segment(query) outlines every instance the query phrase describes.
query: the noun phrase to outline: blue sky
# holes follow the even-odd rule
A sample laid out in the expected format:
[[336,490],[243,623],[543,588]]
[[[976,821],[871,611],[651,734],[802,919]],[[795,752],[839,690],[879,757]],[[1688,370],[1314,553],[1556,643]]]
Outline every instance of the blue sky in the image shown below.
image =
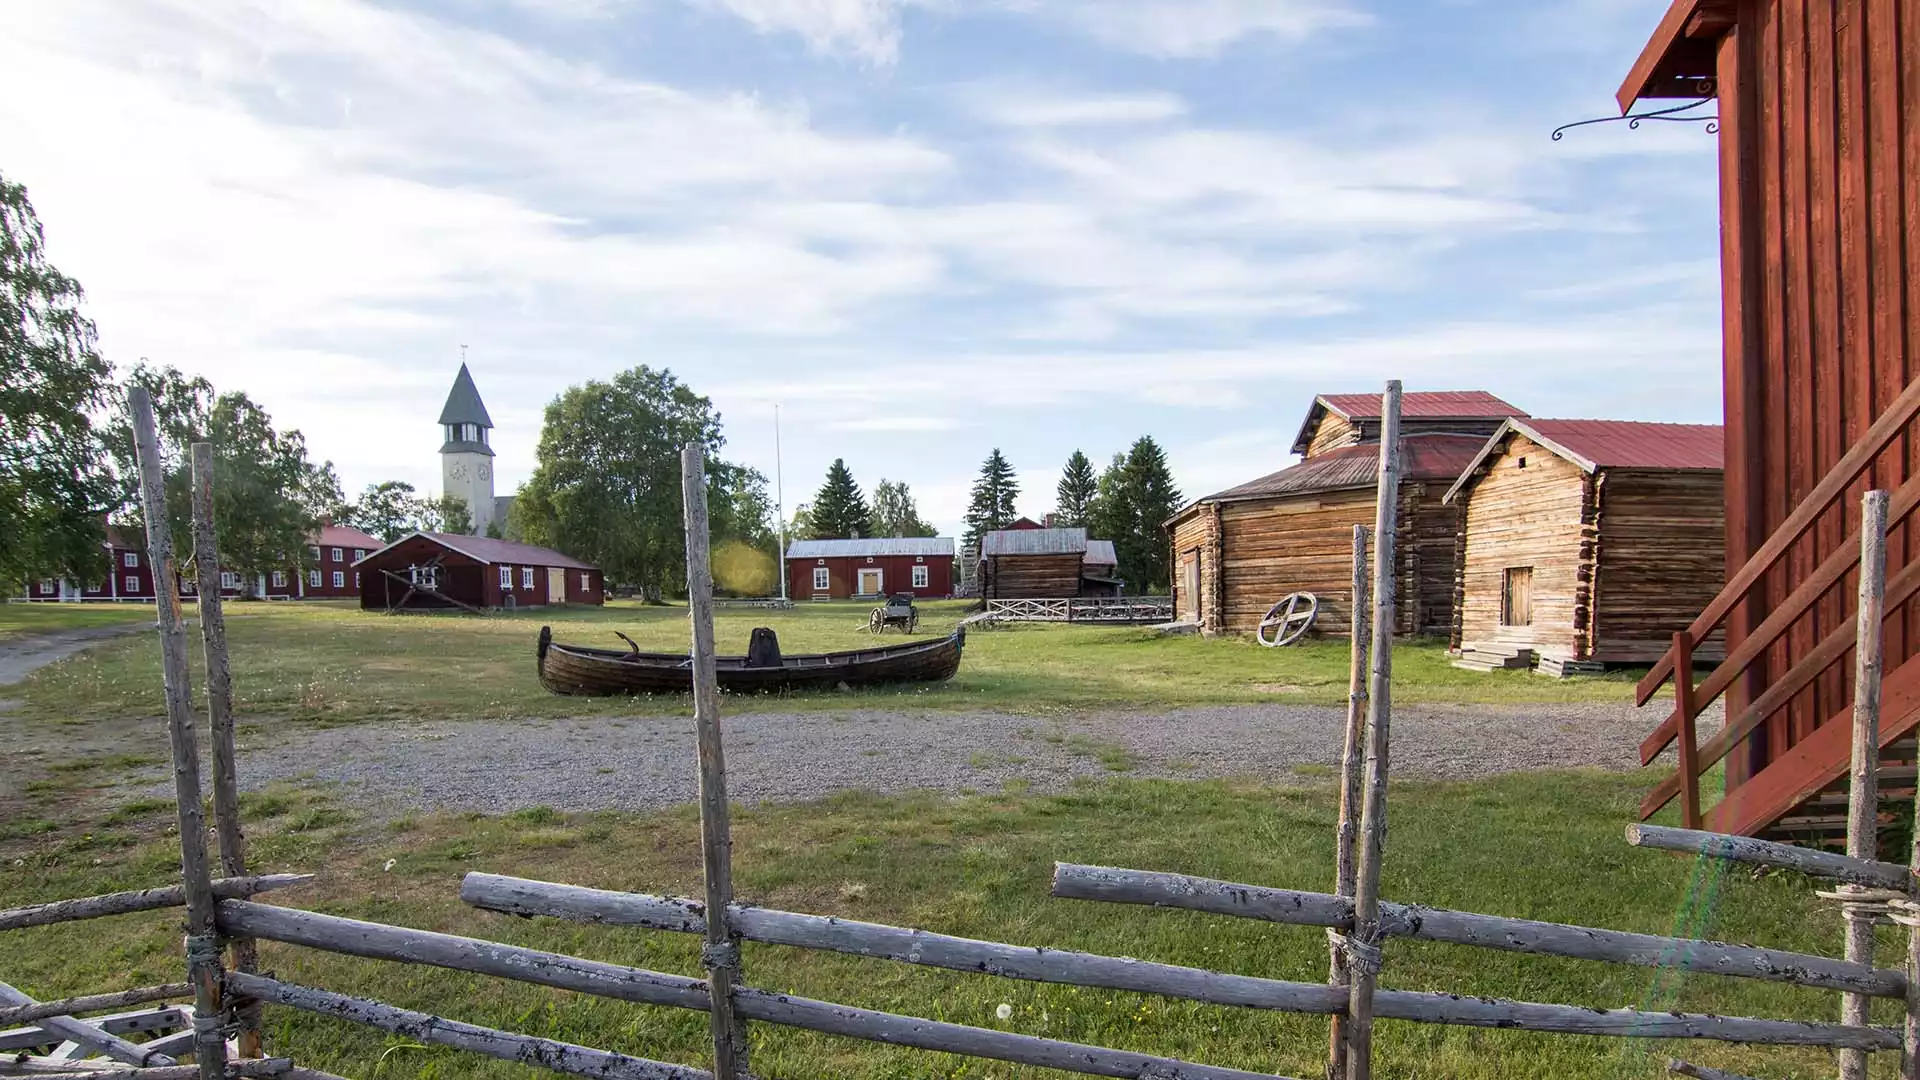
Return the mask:
[[1019,469],[1024,512],[1047,511],[1061,463],[1077,447],[1100,462],[1145,432],[1164,444],[1190,498],[1279,468],[1313,393],[1370,390],[1397,376],[1411,389],[1487,388],[1537,415],[1713,422],[1720,418],[1715,141],[1693,125],[1591,126],[1550,142],[1556,124],[1602,114],[1667,0],[420,0],[63,0],[10,5],[0,48],[0,170],[29,186],[60,267],[82,280],[111,359],[172,364],[252,394],[336,464],[349,491],[390,477],[438,487],[436,416],[464,345],[493,417],[503,494],[530,473],[542,406],[566,386],[641,363],[669,367],[723,411],[731,456],[774,474],[772,406],[781,404],[787,505],[806,499],[837,455],[869,489],[882,478],[908,481],[935,524],[954,532],[977,464],[997,444]]

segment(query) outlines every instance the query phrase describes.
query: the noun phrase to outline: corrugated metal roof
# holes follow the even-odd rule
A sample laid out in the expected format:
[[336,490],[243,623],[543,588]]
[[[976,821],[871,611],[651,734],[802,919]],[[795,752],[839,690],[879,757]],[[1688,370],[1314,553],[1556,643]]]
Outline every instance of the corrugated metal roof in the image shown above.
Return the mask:
[[954,539],[941,537],[910,537],[906,538],[880,538],[797,540],[790,542],[788,549],[788,559],[838,557],[895,556],[952,557],[955,550]]
[[1113,540],[1088,539],[1087,544],[1087,551],[1082,561],[1088,566],[1117,566],[1117,554]]
[[354,564],[377,558],[386,551],[416,536],[422,537],[481,562],[491,564],[522,565],[538,567],[561,567],[585,570],[598,570],[595,566],[546,548],[488,537],[424,532],[409,533]]
[[[1401,416],[1408,418],[1444,419],[1449,418],[1500,418],[1529,415],[1511,404],[1484,390],[1426,391],[1404,392],[1401,398]],[[1374,393],[1320,395],[1315,402],[1349,419],[1374,419],[1380,417],[1382,395]]]
[[1083,554],[1090,548],[1085,528],[1074,528],[1000,530],[988,533],[982,538],[981,556],[1063,554]]
[[[1364,444],[1332,450],[1296,465],[1203,498],[1197,504],[1236,501],[1374,486],[1378,478],[1379,444]],[[1486,443],[1480,437],[1442,434],[1410,435],[1402,438],[1402,478],[1409,480],[1455,479]]]
[[1599,468],[1638,468],[1672,470],[1721,470],[1724,462],[1724,428],[1720,425],[1674,424],[1636,421],[1510,418],[1467,464],[1445,498],[1452,501],[1515,434],[1524,435],[1589,472]]
[[1720,425],[1660,423],[1616,420],[1516,420],[1514,427],[1531,437],[1584,460],[1580,463],[1592,467],[1672,469],[1722,469],[1724,460],[1724,428]]

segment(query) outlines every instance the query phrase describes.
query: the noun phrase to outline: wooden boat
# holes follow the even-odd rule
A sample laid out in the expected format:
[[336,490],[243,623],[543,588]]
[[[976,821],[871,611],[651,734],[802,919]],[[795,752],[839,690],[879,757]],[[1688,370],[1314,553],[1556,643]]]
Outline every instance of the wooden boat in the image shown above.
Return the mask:
[[[722,690],[742,693],[943,681],[958,671],[965,640],[964,627],[940,639],[831,653],[781,655],[774,630],[756,628],[747,655],[716,657],[717,679]],[[691,659],[687,654],[642,652],[629,638],[627,650],[566,645],[553,641],[550,627],[542,626],[538,643],[538,671],[541,684],[555,694],[597,696],[692,692]]]

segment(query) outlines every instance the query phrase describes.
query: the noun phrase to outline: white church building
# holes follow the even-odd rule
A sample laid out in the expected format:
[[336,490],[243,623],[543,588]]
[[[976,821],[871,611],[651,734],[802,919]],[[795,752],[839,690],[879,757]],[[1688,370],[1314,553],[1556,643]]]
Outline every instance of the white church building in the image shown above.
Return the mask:
[[494,426],[468,368],[463,361],[439,418],[445,440],[441,448],[443,493],[462,499],[469,509],[474,535],[486,535],[491,526],[503,537],[508,531],[512,496],[495,496],[493,451],[490,445],[490,431]]

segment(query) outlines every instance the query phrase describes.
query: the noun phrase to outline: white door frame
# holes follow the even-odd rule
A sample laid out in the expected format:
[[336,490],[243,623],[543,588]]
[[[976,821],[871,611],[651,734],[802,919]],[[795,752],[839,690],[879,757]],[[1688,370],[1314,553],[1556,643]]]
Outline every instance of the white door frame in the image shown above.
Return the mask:
[[[856,575],[856,590],[859,595],[884,595],[884,572],[882,567],[858,567]],[[872,575],[876,582],[876,588],[870,591],[863,587],[868,575]]]

